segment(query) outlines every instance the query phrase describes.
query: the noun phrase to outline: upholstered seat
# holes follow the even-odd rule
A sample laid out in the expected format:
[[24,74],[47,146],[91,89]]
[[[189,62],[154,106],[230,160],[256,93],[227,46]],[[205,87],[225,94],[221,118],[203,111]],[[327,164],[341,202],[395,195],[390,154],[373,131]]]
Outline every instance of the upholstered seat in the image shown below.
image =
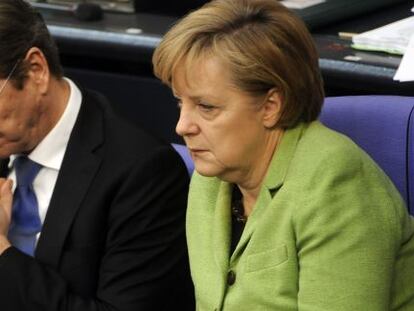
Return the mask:
[[400,192],[406,202],[411,214],[414,214],[414,97],[382,96],[350,96],[326,98],[320,119],[325,125],[348,136],[370,155],[387,174]]

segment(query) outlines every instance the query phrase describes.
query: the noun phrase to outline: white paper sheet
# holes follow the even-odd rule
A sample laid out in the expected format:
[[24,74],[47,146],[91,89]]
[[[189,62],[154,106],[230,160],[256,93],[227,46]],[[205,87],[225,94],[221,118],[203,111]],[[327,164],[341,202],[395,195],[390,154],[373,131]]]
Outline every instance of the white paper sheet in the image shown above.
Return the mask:
[[394,78],[394,80],[402,82],[414,81],[414,35],[412,35],[409,44],[403,57],[399,67]]
[[407,47],[412,34],[414,34],[414,16],[412,16],[372,30],[353,36],[353,47],[357,49],[366,50],[381,51],[403,55]]

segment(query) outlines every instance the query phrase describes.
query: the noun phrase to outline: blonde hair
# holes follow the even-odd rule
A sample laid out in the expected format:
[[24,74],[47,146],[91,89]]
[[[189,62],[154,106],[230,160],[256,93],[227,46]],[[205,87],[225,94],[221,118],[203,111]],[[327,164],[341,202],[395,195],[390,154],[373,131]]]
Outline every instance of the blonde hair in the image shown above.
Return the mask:
[[309,122],[315,120],[319,116],[324,96],[323,85],[318,64],[318,55],[312,37],[303,22],[292,12],[274,0],[213,0],[197,10],[187,15],[168,31],[154,53],[153,58],[154,74],[171,88],[177,66],[186,66],[186,70],[191,70],[193,63],[204,57],[212,55],[220,58],[229,68],[233,83],[237,88],[254,96],[261,96],[274,88],[282,97],[281,115],[277,127],[291,127],[302,121]]

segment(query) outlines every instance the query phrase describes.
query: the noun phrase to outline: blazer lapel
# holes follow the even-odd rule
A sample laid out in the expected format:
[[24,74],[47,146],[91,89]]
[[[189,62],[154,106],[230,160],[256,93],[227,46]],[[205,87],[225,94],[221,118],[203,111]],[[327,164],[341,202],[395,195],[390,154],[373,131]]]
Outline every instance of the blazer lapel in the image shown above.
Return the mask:
[[77,121],[71,135],[54,190],[36,250],[35,257],[43,262],[54,266],[58,266],[63,247],[65,240],[75,216],[90,185],[101,163],[101,158],[94,152],[103,140],[103,117],[101,109],[96,109],[95,104],[87,101],[85,95]]
[[256,227],[257,221],[261,214],[271,202],[272,198],[269,191],[264,187],[262,188],[252,213],[249,217],[239,242],[236,247],[231,257],[230,262],[234,262],[243,252],[247,245]]
[[230,262],[234,262],[242,254],[248,243],[255,229],[260,223],[260,219],[270,204],[278,189],[282,187],[292,159],[296,150],[297,145],[304,129],[304,124],[299,124],[298,126],[285,132],[279,146],[274,154],[260,191],[260,193],[252,213],[249,217],[239,242],[231,257]]
[[216,263],[223,273],[228,270],[229,262],[230,242],[231,234],[231,212],[229,207],[231,203],[231,185],[226,182],[221,182],[216,204],[214,216],[213,241],[214,252]]

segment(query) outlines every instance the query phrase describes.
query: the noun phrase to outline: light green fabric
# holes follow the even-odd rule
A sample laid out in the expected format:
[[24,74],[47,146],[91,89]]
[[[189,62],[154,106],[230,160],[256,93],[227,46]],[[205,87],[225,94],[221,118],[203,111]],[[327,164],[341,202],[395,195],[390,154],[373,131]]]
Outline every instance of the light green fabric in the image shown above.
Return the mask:
[[[234,253],[229,259],[231,226],[230,205],[232,185],[214,178],[203,177],[195,173],[191,182],[187,220],[187,231],[191,271],[196,290],[197,310],[254,311],[258,310],[301,311],[351,311],[414,310],[414,223],[397,191],[386,176],[368,156],[345,136],[328,129],[317,121],[286,131],[279,147],[273,158],[256,204]],[[233,286],[227,286],[227,273],[231,270],[235,272],[236,280]]]

